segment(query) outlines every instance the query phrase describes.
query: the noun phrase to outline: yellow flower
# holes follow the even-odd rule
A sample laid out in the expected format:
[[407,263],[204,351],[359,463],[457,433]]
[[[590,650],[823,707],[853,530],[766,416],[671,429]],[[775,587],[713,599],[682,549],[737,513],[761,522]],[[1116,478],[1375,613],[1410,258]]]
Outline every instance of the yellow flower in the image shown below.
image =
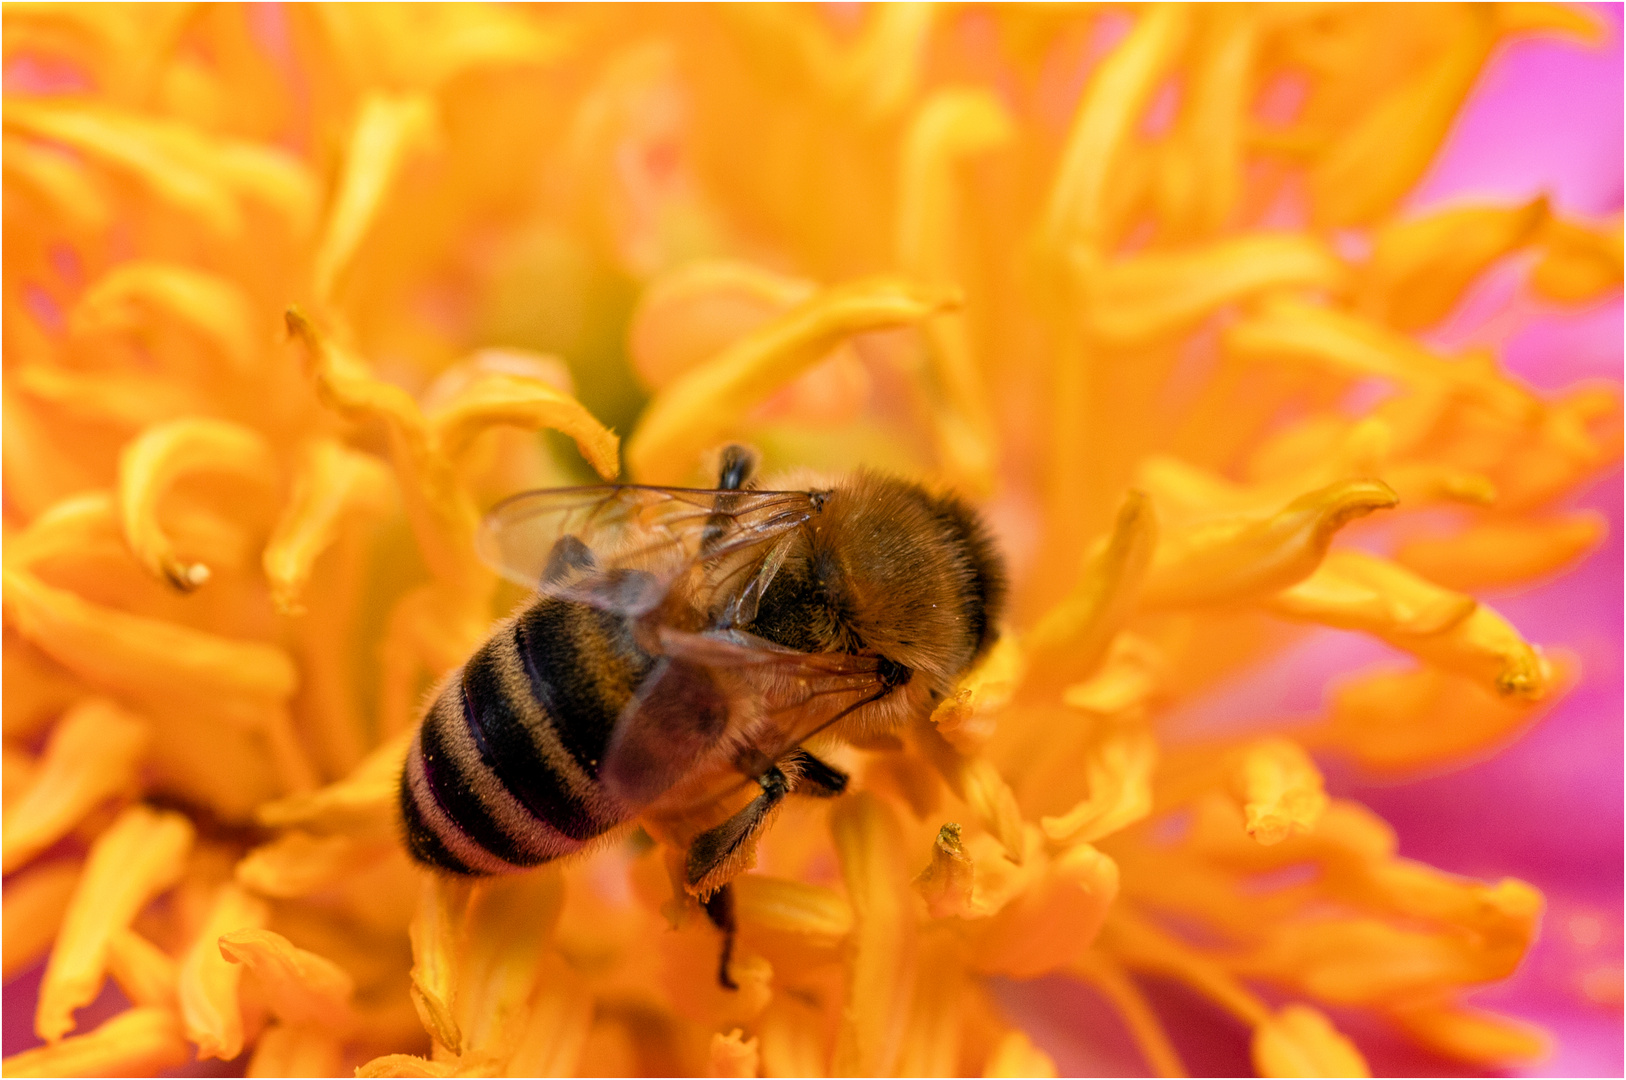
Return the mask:
[[[1463,1004],[1464,992],[1512,973],[1536,933],[1543,898],[1525,882],[1466,880],[1401,857],[1389,826],[1324,783],[1317,756],[1401,774],[1481,755],[1533,720],[1574,680],[1574,661],[1536,645],[1468,590],[1519,583],[1566,566],[1598,541],[1597,521],[1552,507],[1618,456],[1620,400],[1615,386],[1543,397],[1508,377],[1488,352],[1446,356],[1421,339],[1497,259],[1532,252],[1530,288],[1557,303],[1619,290],[1620,224],[1563,219],[1545,201],[1404,215],[1397,207],[1428,165],[1491,48],[1509,33],[1593,33],[1571,8],[1152,6],[1133,10],[882,5],[850,18],[796,6],[549,10],[468,4],[136,8],[27,4],[7,8],[5,384],[5,973],[45,963],[32,1025],[44,1044],[5,1061],[8,1075],[131,1074],[248,1052],[249,1075],[1051,1075],[1056,1066],[995,1000],[995,979],[1061,975],[1096,987],[1161,1076],[1184,1071],[1141,978],[1174,978],[1247,1025],[1261,1075],[1363,1075],[1366,1060],[1328,1011],[1363,1009],[1472,1069],[1540,1057],[1542,1033]],[[620,477],[658,485],[703,482],[705,453],[730,438],[760,446],[769,467],[887,468],[982,499],[1016,585],[1004,638],[932,715],[865,747],[832,748],[856,789],[838,801],[788,804],[736,885],[740,939],[720,988],[717,935],[681,886],[681,857],[638,832],[529,874],[469,883],[414,867],[398,842],[396,782],[424,693],[522,599],[474,557],[479,514],[514,490]],[[1412,660],[1342,682],[1316,725],[1178,741],[1160,721],[1309,627],[1361,631]],[[131,1008],[86,1032],[74,1017],[112,976]],[[1254,95],[1279,83],[1302,91],[1290,119],[1261,117]],[[1119,31],[1075,94],[1055,74]],[[1446,537],[1406,528],[1444,507],[1462,526]]]

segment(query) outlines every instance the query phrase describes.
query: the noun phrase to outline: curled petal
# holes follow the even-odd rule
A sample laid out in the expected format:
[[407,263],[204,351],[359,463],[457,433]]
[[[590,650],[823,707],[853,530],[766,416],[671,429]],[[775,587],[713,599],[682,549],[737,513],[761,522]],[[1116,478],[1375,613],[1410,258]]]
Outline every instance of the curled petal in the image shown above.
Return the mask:
[[102,801],[132,789],[138,779],[137,770],[151,737],[147,723],[104,699],[92,699],[72,709],[60,722],[47,743],[33,783],[19,801],[7,807],[3,833],[3,867],[8,874],[56,841]]
[[1010,702],[1022,680],[1026,665],[1022,650],[1013,635],[1006,633],[999,638],[993,647],[974,669],[961,679],[953,694],[943,700],[931,713],[931,721],[943,738],[961,753],[971,754],[981,749],[993,734],[996,714]]
[[107,228],[112,218],[112,208],[105,192],[91,177],[83,162],[53,148],[7,134],[3,141],[4,172],[8,181],[15,179],[34,191],[59,217],[69,230],[81,237],[97,236]]
[[1262,845],[1276,844],[1290,836],[1312,831],[1328,803],[1321,774],[1304,750],[1289,740],[1270,738],[1245,751],[1231,782],[1244,812],[1244,826],[1249,836]]
[[153,379],[147,372],[100,371],[88,372],[37,364],[20,368],[15,377],[15,385],[20,392],[78,419],[125,429],[141,429],[202,410],[205,406],[204,398],[191,387]]
[[670,383],[648,406],[627,448],[628,469],[642,482],[674,482],[688,474],[701,452],[722,440],[745,413],[779,387],[810,368],[847,337],[858,332],[914,324],[958,304],[952,294],[885,277],[855,281],[827,289],[749,334],[719,354]]
[[1331,714],[1327,727],[1317,735],[1323,744],[1339,749],[1364,766],[1385,772],[1425,768],[1474,754],[1502,742],[1532,722],[1574,680],[1574,660],[1561,654],[1552,658],[1554,690],[1539,703],[1517,696],[1505,696],[1480,681],[1434,668],[1400,672],[1379,672],[1352,679],[1333,690]]
[[1334,289],[1342,287],[1346,272],[1344,266],[1324,243],[1300,233],[1254,233],[1216,241],[1201,247],[1130,255],[1106,259],[1087,249],[1073,252],[1073,267],[1083,303],[1083,324],[1090,334],[1103,342],[1122,345],[1144,342],[1184,330],[1224,306],[1268,290],[1292,285]]
[[1493,366],[1482,362],[1444,360],[1403,335],[1360,317],[1286,296],[1275,296],[1260,304],[1257,312],[1225,329],[1222,340],[1227,353],[1240,358],[1304,364],[1345,377],[1386,379],[1429,395],[1452,395],[1482,404],[1522,424],[1534,420],[1540,409],[1534,398],[1499,375]]
[[348,1023],[354,982],[348,974],[327,958],[297,947],[281,935],[264,929],[246,928],[219,935],[218,944],[222,957],[230,963],[243,965],[256,976],[272,1014],[287,1024],[320,1026],[342,1030]]
[[632,316],[628,332],[629,350],[636,371],[647,386],[658,389],[715,355],[755,328],[806,300],[818,290],[813,281],[785,276],[747,262],[730,260],[696,260],[663,274],[646,288]]
[[138,331],[158,317],[184,325],[210,343],[235,374],[249,373],[269,339],[269,327],[258,326],[249,299],[236,284],[217,275],[182,264],[147,260],[123,262],[86,290],[70,316],[70,329],[76,337],[87,337],[101,333]]
[[984,1077],[1019,1077],[1052,1078],[1058,1075],[1055,1063],[1047,1053],[1035,1045],[1023,1031],[1012,1030],[999,1040],[990,1056],[984,1070]]
[[177,989],[181,1017],[188,1038],[196,1044],[199,1059],[214,1057],[229,1061],[242,1051],[245,1035],[239,995],[242,967],[222,956],[220,937],[238,930],[262,928],[270,916],[268,904],[231,883],[221,886],[197,936],[181,961]]
[[76,103],[71,106],[8,97],[3,110],[6,127],[71,147],[94,160],[134,176],[158,198],[202,222],[219,237],[238,235],[243,225],[241,209],[229,188],[174,143],[177,138],[190,144],[192,132],[180,123],[160,121]]
[[370,753],[345,779],[314,791],[295,794],[261,806],[255,813],[259,823],[268,827],[302,826],[320,830],[365,830],[391,820],[399,793],[399,782],[409,743],[416,732],[407,730]]
[[1367,1063],[1351,1041],[1339,1032],[1321,1012],[1303,1004],[1292,1004],[1284,1007],[1255,1029],[1252,1045],[1253,1061],[1261,1077],[1370,1077],[1371,1073]]
[[1110,535],[1086,560],[1081,579],[1071,592],[1044,616],[1025,642],[1034,669],[1054,672],[1055,682],[1089,675],[1102,660],[1118,631],[1132,614],[1158,542],[1157,514],[1150,500],[1143,492],[1132,490],[1125,495]]
[[1378,480],[1349,480],[1303,495],[1273,516],[1228,519],[1189,527],[1160,543],[1143,587],[1142,602],[1149,607],[1193,606],[1237,601],[1290,586],[1312,574],[1323,559],[1335,533],[1348,522],[1398,503],[1393,490]]
[[351,450],[335,440],[323,439],[308,446],[294,476],[292,493],[275,526],[262,556],[263,569],[271,584],[273,602],[285,615],[300,611],[299,599],[317,558],[336,540],[342,519],[348,512],[377,513],[387,507],[393,489],[389,473],[375,457]]
[[169,422],[145,431],[125,447],[120,456],[118,498],[123,532],[132,552],[146,569],[185,593],[208,581],[209,568],[200,563],[186,564],[175,554],[174,545],[159,523],[159,505],[170,490],[188,475],[201,472],[235,475],[253,483],[268,484],[276,479],[276,467],[269,444],[255,431],[233,423],[216,419],[194,418]]
[[1532,273],[1531,285],[1539,295],[1562,302],[1584,303],[1621,289],[1623,274],[1623,232],[1621,222],[1601,226],[1555,220],[1550,222],[1542,239],[1543,257]]
[[470,898],[468,883],[437,876],[425,876],[417,911],[409,927],[414,962],[410,977],[412,1000],[425,1029],[437,1045],[455,1054],[463,1053],[463,1035],[453,1011],[458,974],[458,951]]
[[7,980],[29,967],[47,951],[57,936],[67,907],[79,877],[81,864],[76,860],[43,863],[19,873],[7,881],[4,890],[4,911],[0,926],[3,931],[3,977]]
[[1270,609],[1289,617],[1368,632],[1437,666],[1481,680],[1502,694],[1538,701],[1546,694],[1552,678],[1551,664],[1495,611],[1467,596],[1440,589],[1391,562],[1350,550],[1330,556],[1314,574],[1270,600]]
[[1052,251],[1061,251],[1074,241],[1099,246],[1113,223],[1107,220],[1107,188],[1119,156],[1166,67],[1172,62],[1186,35],[1191,13],[1178,5],[1164,4],[1146,8],[1125,41],[1110,53],[1095,72],[1077,107],[1048,200],[1041,229],[1042,242]]
[[1219,964],[1192,947],[1165,932],[1126,904],[1119,903],[1103,928],[1101,938],[1104,951],[1132,969],[1159,973],[1178,979],[1249,1026],[1256,1027],[1268,1020],[1271,1011],[1264,1002]]
[[190,1050],[174,1013],[167,1009],[149,1007],[130,1009],[113,1017],[88,1034],[73,1037],[7,1057],[2,1068],[7,1077],[121,1076],[157,1075],[163,1070],[176,1067],[190,1060]]
[[1116,638],[1106,660],[1090,679],[1067,687],[1062,694],[1063,703],[1069,707],[1104,719],[1125,720],[1141,716],[1163,682],[1166,663],[1163,653],[1149,642],[1124,632]]
[[1452,588],[1465,589],[1513,585],[1552,574],[1571,565],[1596,548],[1607,532],[1607,521],[1595,511],[1580,511],[1548,517],[1482,521],[1450,537],[1422,536],[1403,542],[1396,555],[1397,561],[1430,580]]
[[548,957],[529,1005],[529,1014],[521,1026],[519,1041],[505,1068],[508,1076],[566,1077],[578,1075],[578,1068],[593,1019],[594,997],[574,970],[557,957]]
[[598,422],[577,400],[540,379],[512,374],[486,373],[474,379],[428,418],[435,443],[444,455],[456,459],[481,432],[494,426],[509,425],[530,429],[552,428],[571,437],[589,463],[604,480],[613,479],[620,470],[617,436]]
[[343,1042],[327,1028],[308,1025],[294,1025],[273,1022],[256,1039],[246,1075],[250,1077],[330,1077],[340,1075],[343,1056]]
[[917,110],[904,141],[901,160],[897,252],[899,266],[904,272],[924,280],[951,280],[954,276],[952,229],[957,218],[954,197],[954,167],[959,159],[987,151],[1009,142],[1015,133],[1012,120],[995,95],[981,88],[944,88],[933,93]]
[[269,844],[253,849],[238,864],[234,873],[238,883],[264,896],[282,899],[306,896],[326,888],[355,872],[377,852],[377,848],[348,835],[315,836],[295,830],[285,833]]
[[1360,306],[1400,330],[1413,331],[1433,325],[1449,313],[1468,286],[1493,262],[1531,242],[1545,228],[1550,212],[1544,195],[1521,207],[1476,206],[1445,209],[1418,219],[1388,224],[1378,231],[1372,256],[1363,274]]
[[400,1054],[390,1054],[375,1058],[358,1067],[354,1074],[359,1078],[441,1078],[453,1075],[459,1067],[455,1061],[434,1061],[414,1055]]
[[717,1077],[757,1077],[759,1066],[759,1040],[755,1037],[745,1038],[743,1030],[737,1028],[726,1034],[716,1033],[712,1035],[709,1049],[710,1061],[709,1075]]
[[849,1075],[890,1075],[900,1047],[916,955],[915,919],[902,870],[902,842],[897,821],[889,807],[868,791],[861,791],[840,801],[831,813],[831,828],[854,916],[852,953],[846,969],[846,1000],[834,1054],[834,1072]]
[[295,235],[305,232],[316,202],[315,182],[306,167],[288,152],[267,145],[205,133],[184,122],[94,106],[77,101],[70,104],[10,98],[5,105],[5,126],[65,145],[135,178],[158,198],[202,221],[214,234],[225,239],[240,234],[245,220],[239,196],[247,196],[279,212]]
[[1341,133],[1311,169],[1309,179],[1314,219],[1319,226],[1347,226],[1367,224],[1389,210],[1421,177],[1446,134],[1497,38],[1496,19],[1489,11],[1460,9],[1437,54]]
[[1146,1062],[1158,1077],[1184,1077],[1188,1075],[1178,1053],[1154,1010],[1132,978],[1112,956],[1097,948],[1091,948],[1082,955],[1075,966],[1075,972],[1098,989],[1119,1013]]
[[960,825],[946,822],[940,829],[934,844],[931,863],[913,880],[914,887],[926,901],[928,913],[934,918],[968,917],[978,913],[973,905],[975,866],[962,847]]
[[374,421],[382,424],[389,438],[393,463],[400,479],[407,510],[421,552],[435,577],[457,593],[483,602],[484,597],[470,579],[472,538],[478,515],[467,492],[462,489],[449,462],[437,452],[427,424],[416,402],[404,389],[377,378],[362,360],[317,328],[298,308],[288,308],[285,317],[290,336],[301,344],[309,374],[324,405],[355,422]]
[[846,899],[834,890],[803,882],[748,872],[734,879],[733,884],[737,916],[742,924],[796,934],[817,943],[835,945],[847,936],[853,925],[853,912]]
[[195,831],[183,815],[135,806],[124,811],[94,843],[66,911],[39,992],[35,1023],[36,1033],[52,1043],[74,1028],[73,1011],[93,1000],[103,984],[110,939],[127,927],[148,900],[179,880]]
[[94,604],[73,593],[47,585],[30,573],[8,570],[4,574],[4,595],[7,620],[21,633],[86,681],[120,693],[159,698],[180,688],[197,697],[278,700],[291,696],[297,685],[297,672],[286,652],[269,644],[225,638],[179,624],[141,617]]
[[563,880],[556,866],[521,875],[487,879],[473,885],[465,918],[466,941],[458,963],[454,1010],[463,1042],[462,1053],[465,1058],[506,1061],[520,1040],[528,1003],[542,973],[544,960],[563,901]]
[[1075,843],[1099,840],[1147,816],[1152,810],[1152,776],[1158,757],[1157,741],[1150,731],[1138,727],[1112,733],[1095,745],[1082,765],[1087,781],[1089,796],[1061,815],[1041,817],[1041,828],[1052,842]]
[[977,927],[974,944],[977,969],[1027,979],[1064,967],[1075,961],[1094,940],[1118,892],[1119,872],[1115,861],[1088,844],[1081,842],[1047,859],[1017,895]]
[[1430,1050],[1464,1061],[1496,1067],[1508,1062],[1538,1062],[1552,1053],[1553,1040],[1543,1029],[1510,1017],[1448,1001],[1394,1007],[1388,1012],[1405,1032]]
[[147,939],[131,930],[122,930],[109,940],[108,970],[127,997],[138,1006],[153,1006],[174,1007],[178,976],[178,966],[175,960]]
[[393,96],[374,91],[363,100],[349,140],[344,165],[313,261],[312,276],[317,296],[330,300],[408,156],[429,138],[436,122],[434,100],[422,95]]

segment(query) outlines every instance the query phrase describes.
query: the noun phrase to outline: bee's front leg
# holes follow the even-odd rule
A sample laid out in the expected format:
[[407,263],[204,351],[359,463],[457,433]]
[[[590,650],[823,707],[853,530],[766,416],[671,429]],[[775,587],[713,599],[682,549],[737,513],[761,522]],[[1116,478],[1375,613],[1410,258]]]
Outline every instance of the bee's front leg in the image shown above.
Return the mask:
[[690,845],[686,868],[686,882],[690,891],[699,895],[707,895],[734,876],[742,862],[752,849],[757,835],[765,825],[772,812],[785,797],[790,787],[789,780],[777,766],[771,766],[757,778],[763,791],[750,803],[721,824],[697,836]]
[[724,936],[718,965],[718,981],[721,986],[729,990],[737,990],[738,986],[729,973],[736,931],[734,900],[731,884],[724,884],[712,893],[702,904],[711,922]]

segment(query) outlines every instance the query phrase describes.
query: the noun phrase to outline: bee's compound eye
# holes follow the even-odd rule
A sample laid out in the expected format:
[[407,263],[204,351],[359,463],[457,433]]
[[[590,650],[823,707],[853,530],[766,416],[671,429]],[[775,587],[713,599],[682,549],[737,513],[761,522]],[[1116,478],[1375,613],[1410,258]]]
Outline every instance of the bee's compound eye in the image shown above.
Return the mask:
[[884,656],[880,658],[877,672],[884,686],[890,689],[907,683],[912,675],[912,670]]

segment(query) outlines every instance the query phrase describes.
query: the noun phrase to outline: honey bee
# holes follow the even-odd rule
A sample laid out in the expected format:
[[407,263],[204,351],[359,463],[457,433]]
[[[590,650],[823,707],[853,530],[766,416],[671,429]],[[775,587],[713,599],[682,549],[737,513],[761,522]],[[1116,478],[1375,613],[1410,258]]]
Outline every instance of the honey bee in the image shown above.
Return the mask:
[[[417,861],[454,874],[481,875],[520,870],[581,850],[625,822],[642,821],[649,832],[687,848],[684,882],[725,935],[720,977],[725,986],[734,920],[727,882],[752,859],[756,838],[787,794],[838,795],[848,776],[803,748],[815,734],[850,741],[876,737],[929,710],[993,643],[1006,587],[1002,561],[978,516],[958,498],[869,472],[801,490],[756,490],[753,453],[734,445],[723,450],[716,490],[608,485],[528,491],[499,504],[483,522],[477,548],[488,565],[537,594],[442,683],[413,740],[399,786],[407,847]],[[753,783],[761,790],[742,807],[736,805]]]

